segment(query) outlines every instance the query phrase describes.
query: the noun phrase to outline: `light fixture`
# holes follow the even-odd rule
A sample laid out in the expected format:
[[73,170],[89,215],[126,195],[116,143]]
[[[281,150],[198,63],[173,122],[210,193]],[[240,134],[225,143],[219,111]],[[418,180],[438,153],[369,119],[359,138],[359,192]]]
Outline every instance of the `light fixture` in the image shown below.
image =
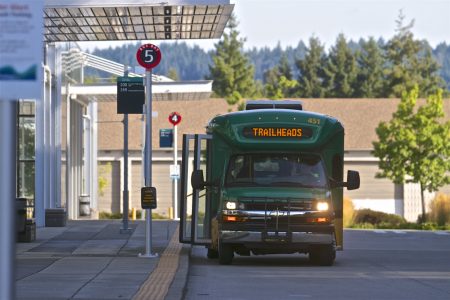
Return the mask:
[[236,209],[237,206],[236,202],[227,201],[225,204],[226,209],[232,210]]
[[316,206],[318,211],[327,211],[329,209],[329,205],[328,202],[318,202]]

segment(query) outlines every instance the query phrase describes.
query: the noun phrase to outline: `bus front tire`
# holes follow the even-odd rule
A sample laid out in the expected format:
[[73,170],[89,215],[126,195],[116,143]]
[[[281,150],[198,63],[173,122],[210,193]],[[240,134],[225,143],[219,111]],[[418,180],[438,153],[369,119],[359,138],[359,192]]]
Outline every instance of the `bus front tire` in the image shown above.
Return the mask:
[[219,242],[218,253],[219,259],[219,263],[222,265],[230,265],[232,262],[234,256],[234,252],[232,246],[229,244],[224,244],[220,239]]
[[317,265],[324,266],[332,266],[334,263],[336,255],[336,253],[335,249],[333,245],[323,245],[312,248],[309,253],[309,258],[312,263]]

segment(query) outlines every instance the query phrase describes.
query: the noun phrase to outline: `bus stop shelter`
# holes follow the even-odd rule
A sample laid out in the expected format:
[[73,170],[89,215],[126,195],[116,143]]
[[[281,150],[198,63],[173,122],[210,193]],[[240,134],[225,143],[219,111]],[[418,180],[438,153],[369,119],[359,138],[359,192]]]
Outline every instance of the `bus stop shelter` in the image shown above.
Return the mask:
[[[60,43],[86,41],[157,41],[191,39],[212,39],[221,37],[234,6],[225,0],[178,0],[163,2],[155,0],[120,1],[112,0],[99,2],[90,0],[46,0],[44,8],[44,34],[45,50],[44,67],[45,75],[43,97],[36,105],[36,125],[35,214],[37,226],[45,226],[45,210],[61,206],[61,176],[62,160],[66,165],[66,207],[70,218],[77,218],[78,197],[84,193],[82,167],[83,159],[83,148],[78,146],[85,137],[83,133],[83,124],[89,123],[92,129],[96,123],[89,120],[83,112],[88,107],[88,116],[95,116],[95,106],[89,108],[89,103],[94,102],[100,97],[99,92],[89,95],[92,90],[75,85],[63,85],[63,78],[67,72],[63,68],[61,48],[57,47]],[[62,131],[61,116],[63,97],[66,101],[67,119],[65,160],[62,156]],[[87,141],[91,153],[96,153],[95,137],[91,136]],[[95,154],[90,160],[88,169],[91,175],[95,173]],[[95,184],[91,183],[88,189],[90,193],[95,194]],[[179,97],[182,93],[174,92],[172,97]],[[112,98],[111,88],[105,94]]]
[[[59,43],[75,41],[141,41],[145,40],[156,41],[186,39],[205,39],[220,38],[233,9],[229,0],[169,0],[163,2],[159,0],[110,0],[104,1],[82,0],[44,0],[43,14],[44,20],[44,56],[42,61],[44,76],[41,100],[36,98],[35,115],[35,189],[34,193],[36,226],[45,226],[45,211],[61,203],[61,182],[62,140],[61,123],[63,70]],[[16,107],[14,101],[4,102],[0,106],[0,113],[5,135],[1,137],[5,145],[0,153],[3,170],[0,174],[5,196],[1,205],[0,240],[3,246],[0,250],[0,264],[2,271],[0,278],[0,297],[7,299],[14,298],[14,264],[13,227],[14,183],[14,153],[16,135],[7,131],[14,131],[16,120]],[[70,119],[81,124],[83,118],[80,107],[73,110],[82,103],[71,104],[72,98],[67,97]],[[72,164],[66,172],[81,181],[80,165]],[[71,197],[79,192],[80,184],[72,186],[76,193],[65,193]],[[76,148],[72,154],[81,159],[80,148]],[[66,152],[66,161],[71,159],[69,148]],[[79,199],[67,198],[67,204]],[[29,9],[25,4],[14,8]],[[78,125],[78,134],[72,141],[81,136]],[[68,204],[69,215],[73,212]],[[71,122],[68,127],[73,127]]]

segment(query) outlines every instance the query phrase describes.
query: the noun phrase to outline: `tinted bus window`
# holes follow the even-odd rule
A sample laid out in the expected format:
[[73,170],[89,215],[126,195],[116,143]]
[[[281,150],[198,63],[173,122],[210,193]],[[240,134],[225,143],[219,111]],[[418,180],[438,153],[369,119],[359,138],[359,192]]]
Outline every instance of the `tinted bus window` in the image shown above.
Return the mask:
[[271,153],[269,154],[246,154],[233,156],[230,161],[227,174],[226,181],[227,186],[252,186],[256,185],[271,186],[304,187],[325,188],[327,182],[323,163],[319,156],[296,154],[277,154]]

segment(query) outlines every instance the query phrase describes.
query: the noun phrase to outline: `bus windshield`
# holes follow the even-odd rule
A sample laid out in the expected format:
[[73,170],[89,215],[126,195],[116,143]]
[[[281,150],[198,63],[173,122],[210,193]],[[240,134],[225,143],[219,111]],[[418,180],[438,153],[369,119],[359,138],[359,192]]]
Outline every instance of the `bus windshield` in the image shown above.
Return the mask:
[[326,188],[327,184],[326,175],[322,161],[320,157],[316,155],[294,154],[281,154],[271,153],[269,154],[246,154],[236,155],[231,158],[228,168],[226,179],[226,184],[228,187],[249,186],[268,186],[291,187]]

